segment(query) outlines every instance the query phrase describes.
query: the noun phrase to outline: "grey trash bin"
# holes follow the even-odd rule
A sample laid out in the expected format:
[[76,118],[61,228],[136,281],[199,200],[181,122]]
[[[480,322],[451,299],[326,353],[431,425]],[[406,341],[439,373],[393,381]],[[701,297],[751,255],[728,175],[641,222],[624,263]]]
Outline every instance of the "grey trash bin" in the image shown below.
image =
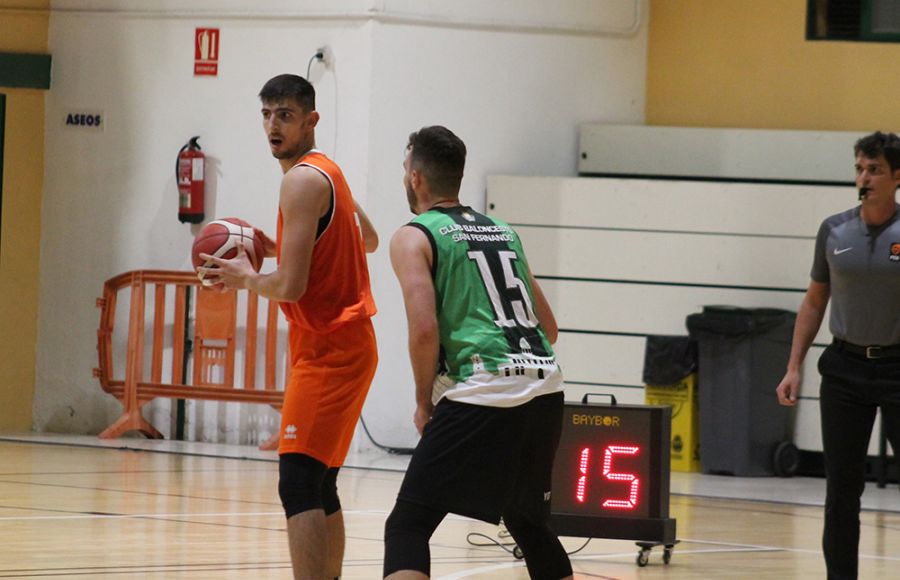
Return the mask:
[[740,476],[793,475],[800,455],[792,442],[793,409],[778,404],[775,390],[785,371],[790,352],[795,313],[786,310],[767,308],[752,309],[724,306],[705,306],[702,312],[689,315],[686,322],[690,336],[697,341],[699,355],[698,376],[701,468],[704,473],[732,474]]

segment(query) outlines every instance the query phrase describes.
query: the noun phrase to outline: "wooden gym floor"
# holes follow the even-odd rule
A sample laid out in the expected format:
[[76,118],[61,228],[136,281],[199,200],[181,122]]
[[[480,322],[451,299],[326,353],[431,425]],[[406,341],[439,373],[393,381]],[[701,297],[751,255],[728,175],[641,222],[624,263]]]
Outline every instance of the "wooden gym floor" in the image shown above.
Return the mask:
[[[140,441],[141,450],[83,446],[91,437],[0,437],[0,578],[77,578],[290,579],[284,520],[276,493],[277,469],[273,454],[259,454],[256,459],[236,459],[231,446]],[[824,578],[824,567],[819,549],[823,479],[734,478],[675,473],[670,516],[677,519],[679,541],[669,565],[663,565],[660,548],[653,549],[648,567],[637,567],[634,542],[595,539],[571,558],[578,579]],[[351,459],[338,477],[348,536],[343,579],[380,579],[383,525],[402,478],[403,459],[369,451]],[[473,532],[498,539],[497,527],[451,516],[440,526],[432,540],[433,577],[447,580],[461,578],[528,579],[523,564],[497,546],[471,546],[466,537]],[[862,517],[860,578],[900,578],[900,495],[895,486],[882,490],[868,486]],[[562,539],[570,552],[585,544],[582,538]],[[472,537],[474,542],[487,543],[483,537]]]

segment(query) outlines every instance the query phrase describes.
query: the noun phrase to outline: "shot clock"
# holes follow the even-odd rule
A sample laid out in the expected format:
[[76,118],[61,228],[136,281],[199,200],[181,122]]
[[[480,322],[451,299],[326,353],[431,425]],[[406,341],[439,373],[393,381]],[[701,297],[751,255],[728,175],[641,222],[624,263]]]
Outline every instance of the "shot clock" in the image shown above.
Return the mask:
[[675,540],[675,520],[669,517],[669,505],[671,406],[619,405],[614,404],[570,403],[565,404],[562,433],[554,464],[551,506],[551,525],[559,535],[570,536],[640,540],[672,545]]

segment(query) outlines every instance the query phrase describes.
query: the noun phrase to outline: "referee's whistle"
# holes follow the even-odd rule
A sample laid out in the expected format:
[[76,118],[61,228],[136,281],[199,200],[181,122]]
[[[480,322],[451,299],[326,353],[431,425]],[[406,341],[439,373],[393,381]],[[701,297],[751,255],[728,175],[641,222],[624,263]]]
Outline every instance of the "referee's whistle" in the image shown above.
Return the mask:
[[859,195],[858,199],[860,200],[864,200],[868,194],[871,188],[867,187],[862,187],[860,188],[859,189]]

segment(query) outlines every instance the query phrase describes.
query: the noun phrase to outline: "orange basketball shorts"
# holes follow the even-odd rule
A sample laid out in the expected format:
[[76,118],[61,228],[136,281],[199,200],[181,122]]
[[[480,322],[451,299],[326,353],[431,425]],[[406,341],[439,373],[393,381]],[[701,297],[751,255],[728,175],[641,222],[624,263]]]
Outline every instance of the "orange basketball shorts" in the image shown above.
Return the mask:
[[282,410],[279,453],[300,453],[308,455],[330,467],[341,467],[346,456],[367,394],[377,366],[377,349],[374,331],[370,318],[342,324],[334,330],[324,333],[316,333],[291,324],[289,329],[292,363]]

